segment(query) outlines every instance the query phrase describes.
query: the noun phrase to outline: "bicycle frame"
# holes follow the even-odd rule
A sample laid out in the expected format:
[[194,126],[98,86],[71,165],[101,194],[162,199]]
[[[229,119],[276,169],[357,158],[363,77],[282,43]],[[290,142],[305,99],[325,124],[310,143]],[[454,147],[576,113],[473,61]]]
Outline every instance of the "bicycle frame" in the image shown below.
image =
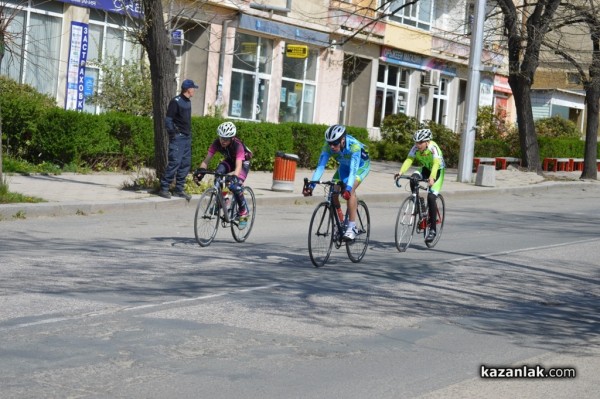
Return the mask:
[[[227,227],[227,224],[232,222],[234,218],[232,212],[233,208],[233,204],[231,202],[228,207],[225,200],[225,198],[223,195],[223,189],[229,175],[225,174],[220,174],[216,172],[205,172],[205,174],[215,175],[213,186],[216,190],[217,202],[219,206],[219,216],[221,220],[222,227]],[[232,194],[230,201],[236,201]]]
[[[335,228],[334,230],[336,234],[333,238],[337,250],[342,246],[344,242],[342,238],[347,226],[349,214],[347,209],[346,211],[343,222],[339,220],[338,214],[333,199],[334,195],[339,195],[341,192],[341,186],[337,182],[331,181],[309,181],[305,179],[306,184],[320,184],[326,186],[328,189],[327,195],[325,196],[325,200],[327,203],[334,220]],[[325,220],[320,220],[321,225]]]
[[[429,213],[430,207],[428,194],[423,201],[426,209],[422,209],[422,201],[416,198],[423,198],[420,194],[420,190],[424,190],[428,192],[430,186],[424,186],[420,184],[428,181],[428,179],[420,179],[410,176],[400,176],[396,181],[396,186],[401,187],[399,180],[406,179],[410,181],[411,194],[402,203],[399,210],[396,222],[395,234],[396,247],[400,252],[404,252],[410,244],[415,230],[419,233],[423,233],[425,238],[432,227],[429,225],[430,217]],[[425,241],[426,247],[433,248],[438,242],[442,232],[445,216],[445,202],[442,194],[437,194],[436,198],[437,212],[435,229],[437,233],[434,240],[429,242]],[[410,213],[411,217],[405,219],[404,215],[408,216]],[[411,203],[415,204],[410,212]]]
[[367,251],[370,234],[370,217],[367,205],[364,201],[358,200],[357,204],[355,235],[354,239],[348,239],[344,237],[349,221],[349,210],[347,209],[342,222],[338,214],[334,200],[335,196],[341,194],[341,188],[338,182],[330,181],[310,181],[305,178],[305,186],[312,184],[320,184],[326,187],[325,201],[319,203],[313,212],[309,227],[308,245],[310,258],[315,267],[322,267],[329,258],[333,244],[338,249],[345,244],[347,253],[350,260],[355,263],[360,262]]
[[253,191],[250,187],[243,185],[242,191],[244,196],[245,206],[248,212],[243,218],[238,216],[238,209],[239,205],[235,197],[232,192],[226,198],[224,188],[231,180],[232,176],[210,171],[204,171],[204,174],[210,174],[215,176],[215,180],[213,186],[205,190],[198,201],[194,218],[194,233],[199,245],[204,247],[209,245],[215,239],[219,224],[224,228],[229,227],[236,242],[244,242],[251,232],[255,219],[256,201]]

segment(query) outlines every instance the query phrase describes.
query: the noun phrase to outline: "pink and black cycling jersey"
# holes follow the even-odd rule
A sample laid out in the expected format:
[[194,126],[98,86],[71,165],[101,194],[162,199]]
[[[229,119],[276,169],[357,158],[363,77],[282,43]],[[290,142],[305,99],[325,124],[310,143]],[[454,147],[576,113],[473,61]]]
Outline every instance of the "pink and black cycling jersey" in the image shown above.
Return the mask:
[[251,159],[251,153],[249,149],[245,146],[241,140],[234,136],[231,143],[226,147],[222,146],[219,139],[216,139],[210,146],[207,153],[211,156],[218,152],[222,154],[225,161],[235,166],[235,162],[239,159],[243,161]]
[[223,147],[219,139],[216,139],[210,146],[208,150],[208,154],[213,157],[217,152],[223,155],[224,158],[219,165],[223,165],[227,170],[220,172],[224,173],[228,173],[235,170],[236,162],[238,159],[242,161],[243,165],[240,177],[241,180],[245,180],[250,164],[249,160],[251,159],[252,153],[239,138],[234,137],[231,142],[227,147]]

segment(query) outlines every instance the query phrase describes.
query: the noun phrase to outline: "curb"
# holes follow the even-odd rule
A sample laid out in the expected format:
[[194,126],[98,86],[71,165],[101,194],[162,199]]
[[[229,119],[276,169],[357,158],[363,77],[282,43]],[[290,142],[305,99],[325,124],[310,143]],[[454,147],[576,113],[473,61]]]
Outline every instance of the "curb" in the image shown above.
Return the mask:
[[[195,196],[190,202],[177,198],[167,200],[153,196],[148,198],[125,201],[76,202],[64,203],[25,203],[0,205],[0,221],[37,217],[82,216],[93,214],[101,214],[107,212],[125,212],[133,210],[155,210],[180,207],[194,209],[200,196]],[[545,182],[517,187],[500,188],[488,187],[480,187],[471,189],[443,191],[444,197],[449,198],[526,193],[541,193],[556,189],[577,187],[583,189],[596,186],[598,182],[588,181],[571,181],[567,182]],[[257,196],[256,200],[257,206],[315,205],[324,200],[323,196],[304,197],[299,194],[290,193],[289,195],[270,197]],[[407,196],[408,192],[399,190],[394,192],[360,194],[360,198],[367,202],[398,202]]]

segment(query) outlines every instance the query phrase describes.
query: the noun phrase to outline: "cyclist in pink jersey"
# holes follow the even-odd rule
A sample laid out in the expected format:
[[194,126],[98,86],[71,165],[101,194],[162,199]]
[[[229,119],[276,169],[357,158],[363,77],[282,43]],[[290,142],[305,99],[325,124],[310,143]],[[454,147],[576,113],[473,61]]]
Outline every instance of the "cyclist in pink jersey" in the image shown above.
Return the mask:
[[240,219],[247,216],[248,212],[245,199],[243,193],[243,183],[246,179],[250,168],[250,161],[252,153],[239,138],[236,137],[236,126],[231,122],[223,122],[217,129],[218,138],[210,145],[206,156],[199,167],[194,174],[194,179],[201,180],[208,165],[211,160],[216,153],[221,153],[224,157],[217,167],[216,172],[222,174],[227,174],[235,177],[230,180],[229,188],[233,194],[235,199],[238,204],[239,215]]

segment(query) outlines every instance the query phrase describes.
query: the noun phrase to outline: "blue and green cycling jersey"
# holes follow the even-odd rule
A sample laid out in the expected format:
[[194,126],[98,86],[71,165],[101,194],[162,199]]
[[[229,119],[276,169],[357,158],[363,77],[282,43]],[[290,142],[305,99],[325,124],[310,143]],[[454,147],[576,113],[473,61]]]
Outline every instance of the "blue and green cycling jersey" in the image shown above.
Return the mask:
[[[338,152],[333,151],[327,142],[323,146],[316,170],[313,174],[312,180],[320,180],[323,174],[328,161],[331,157],[339,163],[340,172],[347,172],[347,180],[345,177],[346,173],[339,173],[347,186],[353,187],[354,183],[357,178],[361,182],[361,178],[367,175],[358,170],[369,165],[369,157],[365,145],[350,135],[346,135],[345,146]],[[366,171],[368,174],[368,167]]]

